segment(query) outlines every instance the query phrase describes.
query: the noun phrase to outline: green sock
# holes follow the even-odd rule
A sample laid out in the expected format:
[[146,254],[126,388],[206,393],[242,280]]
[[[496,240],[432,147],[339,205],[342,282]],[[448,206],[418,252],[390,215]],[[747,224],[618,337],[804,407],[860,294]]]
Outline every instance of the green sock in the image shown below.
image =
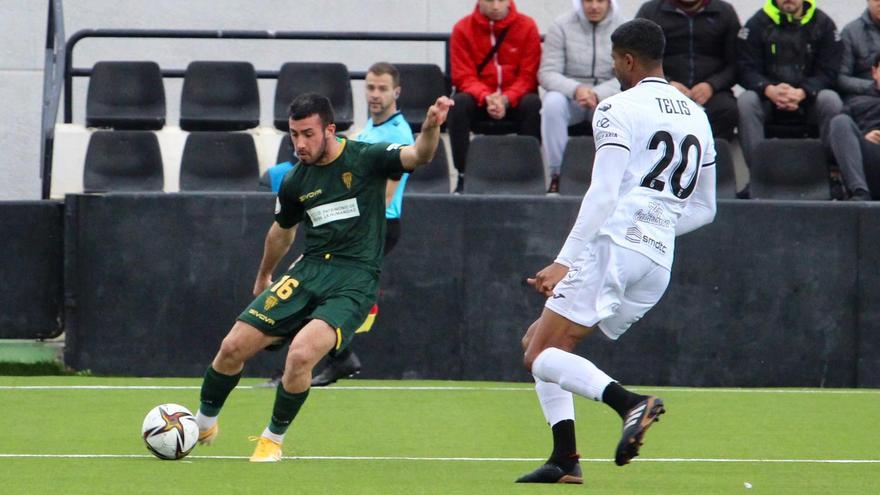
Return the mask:
[[221,374],[209,366],[205,374],[201,390],[199,410],[206,416],[217,416],[219,413],[226,399],[238,383],[241,377],[241,373],[232,376]]
[[309,394],[309,389],[300,393],[290,393],[285,390],[280,382],[277,388],[275,401],[271,420],[268,428],[273,434],[284,435],[286,431],[299,411]]

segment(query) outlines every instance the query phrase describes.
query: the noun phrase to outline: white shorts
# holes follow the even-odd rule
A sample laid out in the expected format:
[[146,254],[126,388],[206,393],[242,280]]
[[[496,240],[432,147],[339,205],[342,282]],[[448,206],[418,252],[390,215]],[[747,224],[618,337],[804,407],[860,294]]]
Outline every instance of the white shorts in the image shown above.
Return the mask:
[[573,322],[588,327],[598,326],[609,339],[616,340],[658,302],[668,286],[670,275],[668,270],[640,253],[615,244],[610,238],[602,236],[589,244],[570,269],[566,277],[556,285],[553,296],[547,299],[545,307]]

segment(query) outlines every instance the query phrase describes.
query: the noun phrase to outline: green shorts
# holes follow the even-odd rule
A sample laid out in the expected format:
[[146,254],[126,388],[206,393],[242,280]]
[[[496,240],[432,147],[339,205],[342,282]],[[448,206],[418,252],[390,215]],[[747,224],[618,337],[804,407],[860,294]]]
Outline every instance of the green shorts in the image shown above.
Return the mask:
[[335,352],[345,348],[350,342],[355,332],[364,321],[376,300],[378,289],[378,276],[350,262],[304,258],[298,261],[279,279],[259,296],[239,315],[238,319],[253,326],[268,335],[284,337],[283,342],[290,339],[311,319],[322,320],[335,329],[337,338]]

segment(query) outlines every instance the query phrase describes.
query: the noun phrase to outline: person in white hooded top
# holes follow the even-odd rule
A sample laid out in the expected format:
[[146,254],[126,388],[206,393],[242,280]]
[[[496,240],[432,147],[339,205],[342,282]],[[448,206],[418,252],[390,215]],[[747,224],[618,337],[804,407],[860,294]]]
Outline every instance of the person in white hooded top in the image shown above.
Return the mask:
[[541,129],[551,184],[547,192],[558,192],[559,173],[564,150],[568,140],[568,127],[591,119],[598,102],[619,92],[620,86],[613,73],[612,67],[610,34],[624,21],[617,0],[572,0],[572,10],[556,19],[546,33],[538,76],[540,85],[545,91],[542,107]]

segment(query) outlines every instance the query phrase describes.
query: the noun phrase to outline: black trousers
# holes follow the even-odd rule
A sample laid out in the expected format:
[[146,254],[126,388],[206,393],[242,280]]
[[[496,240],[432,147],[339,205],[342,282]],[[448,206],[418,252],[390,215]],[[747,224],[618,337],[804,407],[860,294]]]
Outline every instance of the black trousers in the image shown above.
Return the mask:
[[[470,135],[474,122],[495,120],[487,114],[486,107],[478,108],[473,96],[467,93],[458,93],[453,97],[455,104],[450,110],[447,126],[452,152],[454,166],[460,173],[464,173],[467,155],[470,142]],[[537,93],[529,93],[523,96],[516,108],[508,108],[505,117],[502,121],[510,122],[518,135],[531,135],[540,141],[540,117],[541,101]]]

